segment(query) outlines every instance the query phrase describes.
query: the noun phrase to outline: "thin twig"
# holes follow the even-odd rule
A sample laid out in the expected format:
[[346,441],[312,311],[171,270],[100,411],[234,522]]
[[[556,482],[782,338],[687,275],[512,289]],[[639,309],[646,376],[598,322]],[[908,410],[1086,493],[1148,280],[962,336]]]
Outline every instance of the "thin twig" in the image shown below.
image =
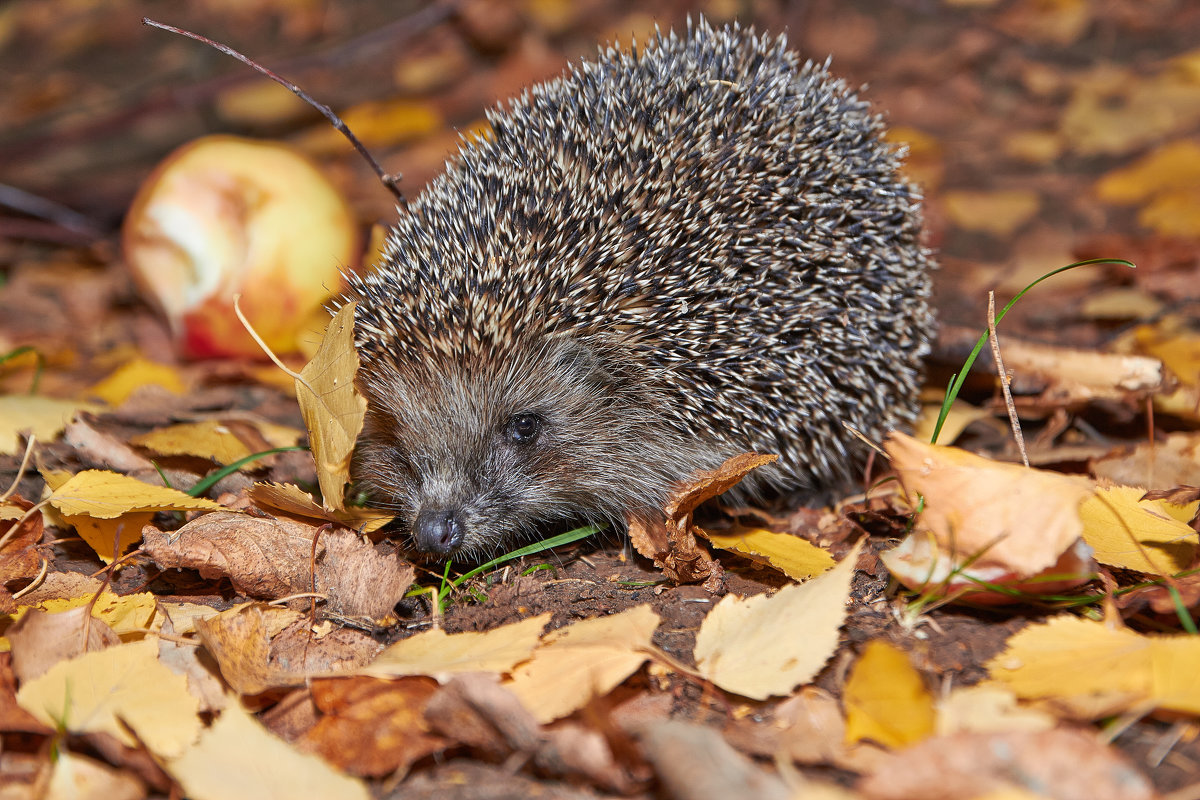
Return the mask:
[[12,496],[16,493],[21,479],[27,469],[36,440],[36,434],[30,433],[22,460],[17,470],[13,481],[0,497],[0,503],[4,503]]
[[374,170],[384,185],[397,199],[401,205],[406,205],[406,201],[399,187],[400,175],[393,175],[386,172],[348,127],[330,107],[314,99],[296,84],[284,78],[230,47],[201,35],[181,28],[169,25],[144,17],[143,24],[181,35],[203,43],[244,63],[287,89],[321,113],[333,127],[343,134],[361,156]]
[[996,330],[995,300],[994,292],[989,292],[988,321],[988,328],[993,357],[997,367],[1002,391],[1010,420],[1010,424],[1025,467],[1029,467],[1030,463],[1027,454],[1022,431],[1010,389],[1010,380],[1003,363]]

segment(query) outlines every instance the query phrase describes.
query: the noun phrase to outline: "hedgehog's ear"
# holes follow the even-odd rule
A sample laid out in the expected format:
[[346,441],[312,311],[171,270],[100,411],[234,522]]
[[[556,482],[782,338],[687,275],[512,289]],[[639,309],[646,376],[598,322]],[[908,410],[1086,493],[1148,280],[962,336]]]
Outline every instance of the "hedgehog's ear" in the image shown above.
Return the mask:
[[558,343],[554,358],[558,373],[572,376],[591,387],[605,391],[614,382],[614,377],[599,352],[589,343],[576,339],[565,339]]

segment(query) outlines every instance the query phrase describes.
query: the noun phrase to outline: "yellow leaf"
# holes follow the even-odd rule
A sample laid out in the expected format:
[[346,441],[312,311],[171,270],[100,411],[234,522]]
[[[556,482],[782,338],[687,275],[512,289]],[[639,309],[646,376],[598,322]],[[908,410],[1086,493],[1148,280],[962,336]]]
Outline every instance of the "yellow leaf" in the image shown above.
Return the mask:
[[[960,400],[954,400],[939,432],[939,444],[946,445],[953,444],[966,427],[974,422],[992,417],[991,412]],[[942,407],[942,398],[940,392],[933,403],[923,405],[912,436],[922,442],[930,442]]]
[[226,426],[217,419],[198,422],[184,423],[156,429],[132,438],[131,443],[164,455],[187,455],[210,459],[222,465],[230,464],[251,455],[250,449]]
[[200,735],[198,742],[165,765],[166,771],[179,782],[185,795],[193,800],[268,800],[288,798],[320,798],[324,800],[370,800],[371,795],[361,781],[342,775],[317,756],[304,753],[270,733],[249,713],[236,704],[229,704],[211,727]]
[[1129,204],[1142,203],[1159,193],[1167,190],[1190,189],[1200,182],[1200,143],[1188,139],[1164,145],[1129,166],[1109,172],[1096,183],[1096,191],[1101,199],[1112,203]]
[[17,435],[23,432],[31,432],[42,443],[53,441],[79,410],[97,411],[101,408],[98,404],[63,400],[31,395],[0,396],[0,455],[14,455],[24,451]]
[[547,634],[530,659],[516,668],[504,686],[513,691],[538,722],[547,723],[567,715],[587,705],[593,698],[604,695],[620,684],[645,662],[659,618],[649,605],[642,605],[618,614],[578,622]]
[[[439,130],[443,124],[443,119],[435,107],[430,103],[405,100],[386,100],[382,101],[369,101],[345,110],[341,115],[346,124],[366,146],[388,147],[419,139]],[[301,139],[300,146],[307,152],[315,154],[325,154],[342,150],[346,147],[344,137],[330,126],[322,124],[307,132]]]
[[127,476],[100,470],[87,470],[76,474],[54,491],[49,500],[64,516],[83,515],[104,519],[113,519],[132,512],[145,512],[199,510],[215,510],[223,508],[219,503],[203,498],[195,498],[175,489],[151,485]]
[[428,675],[443,682],[457,672],[510,672],[517,664],[527,660],[537,645],[542,631],[551,616],[548,612],[543,614],[484,632],[469,632],[450,634],[438,629],[422,632],[394,644],[382,651],[373,662],[360,670],[358,674],[387,678],[411,675]]
[[107,733],[128,747],[138,747],[139,741],[160,758],[177,756],[194,741],[202,726],[198,717],[199,701],[188,693],[186,676],[176,674],[158,661],[158,641],[148,639],[93,652],[56,664],[43,675],[24,684],[17,695],[18,704],[44,724],[76,733]]
[[359,358],[353,342],[353,323],[355,304],[351,303],[340,309],[330,322],[317,354],[302,371],[296,387],[299,405],[308,430],[318,473],[318,479],[326,508],[339,511],[344,510],[344,486],[349,480],[350,458],[365,415],[366,401],[357,391],[353,382],[359,366]]
[[1190,319],[1173,314],[1160,318],[1153,324],[1140,325],[1133,329],[1131,336],[1126,342],[1127,346],[1158,359],[1179,378],[1186,383],[1193,386],[1200,384],[1200,336],[1192,329]]
[[932,735],[935,725],[935,713],[932,698],[920,674],[903,651],[882,640],[873,640],[867,644],[846,682],[843,700],[846,710],[846,742],[853,744],[867,738],[888,747],[897,748],[916,743]]
[[1192,636],[1150,637],[1153,688],[1152,693],[1159,706],[1194,715],[1200,714],[1200,671],[1196,668],[1200,661],[1200,637]]
[[790,693],[796,686],[811,680],[824,665],[836,647],[839,629],[844,621],[851,578],[862,544],[861,540],[835,568],[803,584],[786,586],[772,596],[763,595],[747,598],[728,595],[710,611],[697,634],[694,656],[700,673],[725,690],[758,700]]
[[1200,638],[1191,635],[1147,636],[1099,622],[1063,615],[1026,628],[1011,637],[1006,650],[987,664],[993,678],[1011,687],[1023,699],[1053,699],[1073,709],[1092,709],[1092,717],[1106,716],[1126,710],[1153,707],[1193,714],[1200,713],[1200,680],[1195,665],[1200,662]]
[[124,554],[130,546],[141,540],[143,527],[151,522],[155,512],[127,512],[116,518],[97,518],[85,515],[62,515],[62,521],[75,529],[82,540],[107,564]]
[[958,227],[971,231],[983,232],[1002,237],[1010,235],[1032,218],[1037,213],[1040,202],[1038,194],[1031,190],[1007,190],[990,192],[976,191],[948,191],[942,194],[947,214]]
[[1183,506],[1171,504],[1161,500],[1140,500],[1145,490],[1126,486],[1099,489],[1081,507],[1080,514],[1084,524],[1082,536],[1094,550],[1096,559],[1104,564],[1160,575],[1172,575],[1186,568],[1191,562],[1196,552],[1197,532],[1188,524],[1195,514],[1200,502],[1194,502]]
[[766,563],[797,581],[807,580],[828,570],[836,563],[833,557],[826,551],[797,536],[756,528],[739,528],[733,532],[725,534],[703,533],[716,547],[740,553],[754,560]]
[[145,385],[158,385],[175,394],[183,394],[187,387],[186,381],[175,367],[154,362],[138,357],[121,366],[111,374],[83,394],[98,398],[113,406],[118,406],[131,396],[135,390]]

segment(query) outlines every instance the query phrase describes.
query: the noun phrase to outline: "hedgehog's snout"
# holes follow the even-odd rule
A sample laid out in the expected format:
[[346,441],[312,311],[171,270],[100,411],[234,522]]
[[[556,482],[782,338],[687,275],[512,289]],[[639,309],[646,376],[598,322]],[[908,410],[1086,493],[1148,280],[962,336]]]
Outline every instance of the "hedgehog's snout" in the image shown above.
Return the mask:
[[423,508],[418,514],[413,527],[413,534],[416,544],[422,551],[445,555],[457,550],[464,542],[466,530],[461,511],[454,508]]

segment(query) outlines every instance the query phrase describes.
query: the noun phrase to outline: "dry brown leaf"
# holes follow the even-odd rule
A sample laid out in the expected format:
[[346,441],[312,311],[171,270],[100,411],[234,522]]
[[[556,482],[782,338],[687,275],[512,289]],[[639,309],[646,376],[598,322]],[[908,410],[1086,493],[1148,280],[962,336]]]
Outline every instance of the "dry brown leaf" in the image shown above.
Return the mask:
[[867,742],[848,746],[845,735],[846,729],[839,701],[825,690],[812,685],[803,687],[790,698],[781,703],[776,710],[776,722],[782,728],[779,741],[779,751],[800,764],[834,764],[840,768],[855,772],[871,772],[873,764],[883,756],[884,750]]
[[161,569],[192,568],[208,579],[229,578],[237,589],[250,596],[269,600],[313,590],[313,563],[316,558],[316,591],[327,595],[330,609],[345,616],[384,619],[407,590],[414,577],[412,566],[397,556],[380,554],[369,542],[346,530],[323,530],[314,553],[313,539],[321,527],[286,518],[264,518],[230,512],[218,512],[197,518],[169,535],[149,526],[143,530],[144,550]]
[[271,626],[281,627],[292,624],[298,617],[297,612],[256,604],[245,604],[230,609],[210,618],[195,621],[196,631],[208,651],[219,664],[222,676],[233,690],[242,695],[254,695],[273,688],[303,685],[308,676],[303,670],[280,667],[271,660]]
[[609,616],[581,621],[548,633],[529,659],[515,668],[504,686],[515,694],[538,721],[544,724],[565,716],[585,706],[595,698],[605,695],[636,671],[648,658],[652,637],[660,619],[648,604]]
[[1164,440],[1140,444],[1133,448],[1123,448],[1091,461],[1090,467],[1092,474],[1119,484],[1166,489],[1183,486],[1200,486],[1200,433],[1190,432],[1169,433]]
[[324,503],[331,510],[344,510],[344,486],[349,482],[350,459],[356,439],[362,428],[367,402],[355,389],[354,381],[359,365],[359,358],[353,342],[353,323],[355,306],[353,302],[342,307],[330,322],[316,355],[301,372],[296,384],[297,397],[309,434]]
[[392,521],[393,517],[375,509],[353,506],[341,511],[328,510],[316,502],[312,495],[293,485],[270,483],[256,483],[247,492],[248,497],[260,508],[270,508],[290,515],[335,522],[363,534],[374,532]]
[[14,673],[23,684],[44,674],[58,662],[121,643],[120,638],[108,625],[90,615],[90,606],[81,606],[57,613],[49,613],[40,609],[29,609],[4,634],[11,646]]
[[839,630],[845,619],[850,583],[862,545],[861,539],[835,568],[803,584],[786,586],[770,597],[763,595],[747,598],[728,595],[710,611],[697,634],[694,654],[699,672],[721,688],[754,699],[763,700],[773,695],[788,695],[796,686],[812,680],[836,649]]
[[499,674],[475,672],[456,674],[427,704],[425,716],[434,731],[451,740],[464,744],[497,760],[505,758],[515,752],[532,753],[542,740],[543,732],[539,724],[511,691],[501,686]]
[[[27,517],[26,513],[33,507],[32,503],[17,495],[0,504],[0,539],[6,540],[0,548],[0,585],[12,580],[30,578],[38,574],[43,558],[36,549],[41,541],[44,530],[42,514],[34,514]],[[18,530],[12,531],[13,526],[23,519]]]
[[322,715],[296,744],[303,750],[319,754],[329,763],[351,774],[378,777],[407,769],[414,761],[449,747],[451,741],[431,732],[424,716],[426,705],[439,688],[437,682],[429,678],[416,676],[393,680],[358,677],[315,680],[311,688],[313,700]]

